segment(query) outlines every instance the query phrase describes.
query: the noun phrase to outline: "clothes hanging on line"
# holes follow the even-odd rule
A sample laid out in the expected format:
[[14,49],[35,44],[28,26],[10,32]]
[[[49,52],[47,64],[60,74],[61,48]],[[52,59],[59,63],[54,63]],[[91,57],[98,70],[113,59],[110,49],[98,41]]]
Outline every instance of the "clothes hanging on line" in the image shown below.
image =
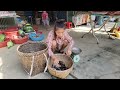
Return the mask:
[[79,14],[77,15],[72,17],[72,21],[74,24],[75,25],[81,25],[86,23],[90,21],[89,18],[89,14]]

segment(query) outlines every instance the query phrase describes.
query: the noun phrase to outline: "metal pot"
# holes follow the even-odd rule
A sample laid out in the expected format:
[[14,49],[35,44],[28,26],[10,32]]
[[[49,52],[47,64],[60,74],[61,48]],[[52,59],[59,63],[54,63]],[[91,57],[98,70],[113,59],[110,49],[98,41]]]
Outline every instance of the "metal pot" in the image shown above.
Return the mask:
[[77,55],[81,53],[83,51],[79,48],[76,47],[72,48],[72,53],[75,55]]

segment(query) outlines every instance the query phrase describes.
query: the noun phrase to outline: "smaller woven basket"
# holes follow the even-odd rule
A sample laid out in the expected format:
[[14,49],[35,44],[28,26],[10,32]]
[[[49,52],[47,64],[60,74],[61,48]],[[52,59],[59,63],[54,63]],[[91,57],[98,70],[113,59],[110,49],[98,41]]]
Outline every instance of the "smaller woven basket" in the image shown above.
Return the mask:
[[49,69],[50,74],[56,77],[63,79],[65,79],[73,69],[73,63],[72,58],[62,54],[55,54],[55,55],[59,60],[64,62],[66,67],[68,67],[68,69],[63,71],[55,70],[57,69],[52,68],[53,61],[50,59],[48,66],[48,71]]

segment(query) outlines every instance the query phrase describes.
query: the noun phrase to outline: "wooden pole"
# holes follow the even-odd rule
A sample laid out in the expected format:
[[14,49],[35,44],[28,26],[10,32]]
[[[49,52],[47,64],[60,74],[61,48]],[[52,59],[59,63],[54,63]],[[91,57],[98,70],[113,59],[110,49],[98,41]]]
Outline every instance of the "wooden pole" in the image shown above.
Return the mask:
[[68,21],[68,10],[66,14],[67,18],[67,23]]

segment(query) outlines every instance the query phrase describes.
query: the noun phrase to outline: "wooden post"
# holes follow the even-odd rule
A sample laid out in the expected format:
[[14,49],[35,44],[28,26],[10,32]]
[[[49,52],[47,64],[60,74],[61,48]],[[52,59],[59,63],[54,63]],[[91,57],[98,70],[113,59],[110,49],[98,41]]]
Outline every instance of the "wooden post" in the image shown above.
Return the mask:
[[68,10],[66,14],[67,18],[67,23],[68,21]]

